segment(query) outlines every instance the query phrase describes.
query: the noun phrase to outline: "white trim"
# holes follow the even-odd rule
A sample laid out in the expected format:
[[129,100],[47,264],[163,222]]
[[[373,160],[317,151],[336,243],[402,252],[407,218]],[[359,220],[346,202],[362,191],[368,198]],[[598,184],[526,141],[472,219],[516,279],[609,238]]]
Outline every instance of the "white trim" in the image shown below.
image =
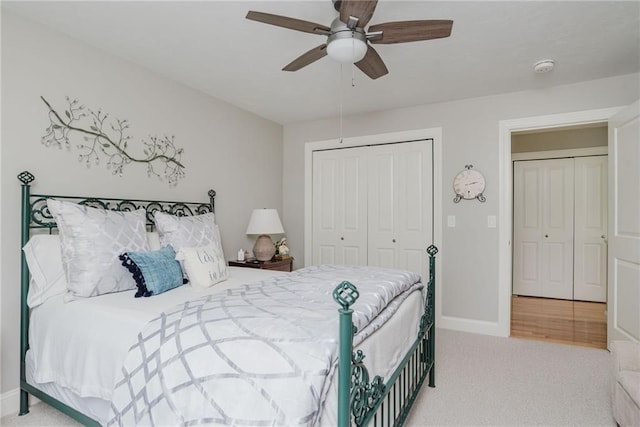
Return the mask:
[[536,160],[560,158],[575,157],[582,157],[604,155],[608,154],[608,146],[600,146],[598,147],[568,149],[544,151],[532,152],[512,153],[512,161],[527,160]]
[[309,142],[305,143],[305,210],[304,215],[305,221],[304,244],[305,252],[304,265],[309,266],[312,262],[312,244],[311,240],[312,232],[312,171],[313,151],[341,148],[404,142],[431,139],[433,143],[433,233],[433,243],[440,251],[436,258],[436,323],[438,324],[441,317],[442,271],[443,262],[442,251],[442,168],[442,128],[434,128],[422,129],[346,138]]
[[20,390],[18,388],[5,392],[0,395],[0,407],[1,409],[0,416],[14,415],[19,412],[19,406]]
[[[17,388],[1,394],[0,397],[0,417],[4,417],[10,415],[18,415],[20,408],[20,390],[21,389]],[[35,405],[41,401],[39,399],[29,394],[29,406]]]
[[443,187],[442,183],[443,171],[442,163],[443,159],[442,152],[442,135],[441,128],[433,129],[434,133],[433,137],[433,201],[433,244],[438,248],[439,252],[436,256],[436,273],[435,278],[436,282],[435,315],[436,325],[442,317],[442,283],[443,259],[443,247],[442,249],[443,235],[442,223],[443,217]]
[[446,316],[441,316],[439,320],[437,321],[436,326],[441,329],[447,329],[465,332],[487,335],[498,336],[502,336],[498,322],[493,322]]
[[603,109],[582,111],[499,121],[499,180],[500,184],[499,199],[499,212],[501,220],[499,230],[498,267],[499,271],[498,296],[498,328],[500,336],[510,336],[511,300],[511,288],[512,280],[511,276],[512,260],[511,244],[512,228],[512,172],[511,133],[515,131],[524,131],[528,130],[557,128],[569,125],[580,125],[599,122],[605,122],[624,107],[614,107]]

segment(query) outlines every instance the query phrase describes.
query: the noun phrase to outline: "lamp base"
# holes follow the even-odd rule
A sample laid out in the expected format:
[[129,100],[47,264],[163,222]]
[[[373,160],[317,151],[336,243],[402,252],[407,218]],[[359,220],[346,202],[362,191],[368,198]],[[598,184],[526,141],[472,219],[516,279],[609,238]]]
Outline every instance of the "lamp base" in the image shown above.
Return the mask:
[[271,239],[269,235],[262,234],[257,238],[255,243],[253,247],[253,253],[256,259],[260,261],[268,261],[272,259],[275,254],[275,246]]

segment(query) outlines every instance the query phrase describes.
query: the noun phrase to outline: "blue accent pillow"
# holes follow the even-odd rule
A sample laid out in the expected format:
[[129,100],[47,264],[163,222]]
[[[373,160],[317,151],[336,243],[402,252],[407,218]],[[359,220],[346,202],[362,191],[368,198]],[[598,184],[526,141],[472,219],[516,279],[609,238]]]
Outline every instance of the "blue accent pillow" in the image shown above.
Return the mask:
[[128,252],[119,256],[123,266],[126,267],[133,276],[137,286],[137,290],[135,297],[147,297],[159,294],[180,286],[187,282],[183,280],[183,274],[179,263],[175,258],[176,254],[171,246],[166,246],[161,249],[156,251],[140,252]]

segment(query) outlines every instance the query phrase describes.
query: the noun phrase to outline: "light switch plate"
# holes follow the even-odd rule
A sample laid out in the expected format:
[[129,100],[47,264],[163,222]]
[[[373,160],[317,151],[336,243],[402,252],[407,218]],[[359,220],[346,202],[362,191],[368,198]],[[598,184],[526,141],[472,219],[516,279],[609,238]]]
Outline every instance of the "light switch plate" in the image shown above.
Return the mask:
[[450,227],[455,227],[456,225],[456,219],[454,215],[451,215],[447,216],[447,226]]
[[497,219],[495,215],[489,215],[487,224],[488,228],[496,228],[497,226]]

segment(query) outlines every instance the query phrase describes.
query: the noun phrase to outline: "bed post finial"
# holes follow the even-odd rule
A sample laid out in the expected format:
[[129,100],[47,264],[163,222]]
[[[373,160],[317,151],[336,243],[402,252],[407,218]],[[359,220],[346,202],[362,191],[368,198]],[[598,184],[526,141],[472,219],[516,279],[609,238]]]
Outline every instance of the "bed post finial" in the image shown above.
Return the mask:
[[28,171],[24,171],[17,175],[18,180],[24,185],[28,185],[35,180],[35,176],[29,172]]
[[355,286],[351,283],[347,281],[343,281],[334,289],[333,293],[333,297],[336,302],[341,305],[343,310],[349,310],[350,306],[357,300],[359,296],[359,292]]
[[426,250],[428,254],[430,257],[434,257],[438,252],[438,250],[436,246],[434,245],[430,245]]
[[216,191],[212,189],[210,189],[207,193],[210,199],[211,210],[214,214],[215,212],[215,201]]

